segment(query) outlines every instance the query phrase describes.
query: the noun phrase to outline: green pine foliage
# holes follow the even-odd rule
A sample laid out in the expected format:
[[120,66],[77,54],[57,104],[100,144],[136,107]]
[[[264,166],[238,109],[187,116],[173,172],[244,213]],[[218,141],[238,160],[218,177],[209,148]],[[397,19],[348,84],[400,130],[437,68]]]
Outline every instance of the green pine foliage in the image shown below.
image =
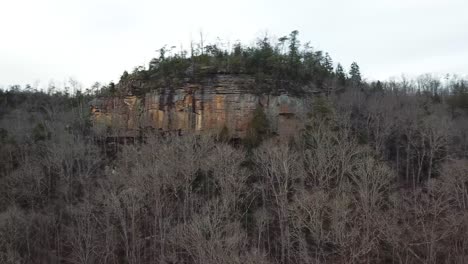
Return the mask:
[[338,83],[338,85],[343,86],[347,85],[346,84],[346,78],[347,80],[346,74],[341,64],[339,63],[338,62],[335,72],[336,79]]
[[270,127],[268,119],[265,113],[261,107],[257,107],[253,114],[253,116],[248,126],[247,135],[244,141],[245,145],[249,148],[253,148],[259,146],[261,143],[263,141],[270,136]]
[[359,65],[355,62],[354,61],[351,65],[349,74],[350,76],[350,80],[353,87],[356,87],[360,85],[362,81]]
[[237,43],[228,49],[223,47],[231,45],[216,44],[192,46],[189,56],[186,50],[176,51],[175,47],[168,48],[165,46],[159,50],[159,56],[151,60],[148,67],[138,67],[130,74],[125,71],[121,78],[121,82],[131,79],[157,80],[166,83],[180,82],[182,80],[195,80],[213,74],[247,74],[255,77],[257,83],[271,83],[275,85],[274,89],[286,90],[290,92],[308,92],[307,88],[300,91],[291,87],[315,87],[322,88],[325,81],[335,78],[333,60],[329,54],[312,48],[309,43],[302,45],[299,39],[299,31],[294,30],[287,36],[282,37],[277,40],[266,37],[257,40],[256,44],[251,46]]

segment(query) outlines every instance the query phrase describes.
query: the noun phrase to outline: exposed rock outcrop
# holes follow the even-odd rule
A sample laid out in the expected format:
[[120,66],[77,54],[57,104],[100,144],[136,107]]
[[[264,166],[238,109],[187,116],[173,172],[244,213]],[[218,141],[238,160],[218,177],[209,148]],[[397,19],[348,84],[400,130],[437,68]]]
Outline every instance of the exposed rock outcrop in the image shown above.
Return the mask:
[[119,84],[119,91],[125,91],[126,96],[103,98],[91,102],[92,118],[96,132],[103,131],[112,132],[114,136],[136,136],[142,131],[175,131],[179,133],[199,133],[210,132],[217,133],[226,127],[230,137],[235,138],[241,138],[245,137],[255,109],[262,108],[269,120],[271,132],[282,137],[289,137],[299,130],[306,113],[308,104],[306,99],[290,96],[285,93],[279,92],[275,95],[255,93],[255,80],[249,76],[231,75],[215,75],[195,83],[186,82],[177,87],[166,87],[147,81],[132,81]]

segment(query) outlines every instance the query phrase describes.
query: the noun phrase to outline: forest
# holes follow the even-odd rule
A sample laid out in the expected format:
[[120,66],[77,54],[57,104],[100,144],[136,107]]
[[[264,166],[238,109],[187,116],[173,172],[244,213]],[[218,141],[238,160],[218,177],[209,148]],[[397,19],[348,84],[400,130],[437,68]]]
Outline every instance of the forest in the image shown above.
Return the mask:
[[[137,67],[130,73],[124,72],[118,84],[96,85],[85,91],[50,88],[46,91],[27,86],[12,85],[0,91],[0,263],[252,263],[468,263],[468,80],[457,75],[436,76],[427,74],[414,78],[403,77],[386,81],[368,81],[362,77],[357,62],[345,70],[341,64],[335,64],[328,53],[315,50],[308,43],[300,44],[297,30],[277,40],[261,37],[253,47],[237,43],[227,50],[219,44],[194,43],[189,51],[174,52],[171,48],[163,47],[149,65]],[[236,144],[219,134],[175,135],[146,134],[143,140],[125,144],[107,144],[104,135],[93,135],[88,103],[96,97],[121,96],[120,84],[132,79],[152,80],[170,88],[182,81],[196,82],[198,77],[213,74],[243,74],[255,76],[255,93],[283,93],[311,97],[312,105],[303,129],[281,145],[268,131],[268,123],[262,119],[253,126],[256,141],[246,140]]]

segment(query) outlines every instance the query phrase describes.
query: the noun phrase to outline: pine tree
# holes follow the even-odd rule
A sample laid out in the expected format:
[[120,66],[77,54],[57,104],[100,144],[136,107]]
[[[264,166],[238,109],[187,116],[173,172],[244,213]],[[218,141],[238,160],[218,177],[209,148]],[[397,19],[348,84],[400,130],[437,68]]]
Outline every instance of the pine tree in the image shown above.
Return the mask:
[[115,88],[115,84],[114,82],[110,82],[109,85],[109,91],[111,95],[115,95],[117,91],[116,86]]
[[290,40],[289,49],[289,54],[292,60],[293,60],[298,56],[298,52],[300,44],[299,39],[298,41],[297,37],[299,33],[297,30],[295,30],[290,33],[289,42]]
[[324,61],[324,65],[323,65],[327,72],[327,73],[332,74],[333,72],[333,61],[328,52],[325,55]]
[[354,87],[358,86],[360,85],[362,80],[361,78],[360,69],[357,63],[355,62],[354,61],[351,65],[350,72],[349,70],[350,78],[351,82]]
[[346,83],[346,75],[342,66],[340,63],[338,63],[336,69],[335,74],[339,85],[344,86]]
[[120,81],[123,81],[128,79],[129,77],[129,73],[126,71],[125,70],[121,76]]
[[300,43],[297,37],[299,33],[296,29],[290,33],[289,42],[289,66],[291,71],[290,73],[292,78],[295,79],[297,76],[300,63],[300,59],[299,52]]
[[373,91],[376,92],[383,92],[384,88],[383,90],[383,85],[381,81],[380,83],[379,79],[377,82],[373,82],[372,85]]

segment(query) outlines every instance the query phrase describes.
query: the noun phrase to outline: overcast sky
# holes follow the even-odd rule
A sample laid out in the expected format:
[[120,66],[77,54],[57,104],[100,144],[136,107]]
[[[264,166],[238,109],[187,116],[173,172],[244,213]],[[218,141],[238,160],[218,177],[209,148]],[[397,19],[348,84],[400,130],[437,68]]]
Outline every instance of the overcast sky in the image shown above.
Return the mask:
[[145,0],[2,0],[0,11],[0,87],[15,84],[38,83],[43,86],[54,80],[58,86],[71,76],[87,86],[96,81],[104,83],[117,80],[124,70],[132,70],[134,66],[147,64],[151,58],[157,55],[156,50],[165,44],[188,47],[190,39],[197,41],[201,29],[209,40],[214,40],[218,37],[233,42],[238,40],[249,44],[266,32],[278,38],[295,29],[299,30],[301,43],[309,41],[314,48],[328,51],[335,62],[341,62],[347,69],[352,61],[357,61],[365,78],[370,79],[385,79],[403,74],[414,75],[422,73],[447,73],[468,74],[468,0],[248,0],[177,0],[151,1]]

